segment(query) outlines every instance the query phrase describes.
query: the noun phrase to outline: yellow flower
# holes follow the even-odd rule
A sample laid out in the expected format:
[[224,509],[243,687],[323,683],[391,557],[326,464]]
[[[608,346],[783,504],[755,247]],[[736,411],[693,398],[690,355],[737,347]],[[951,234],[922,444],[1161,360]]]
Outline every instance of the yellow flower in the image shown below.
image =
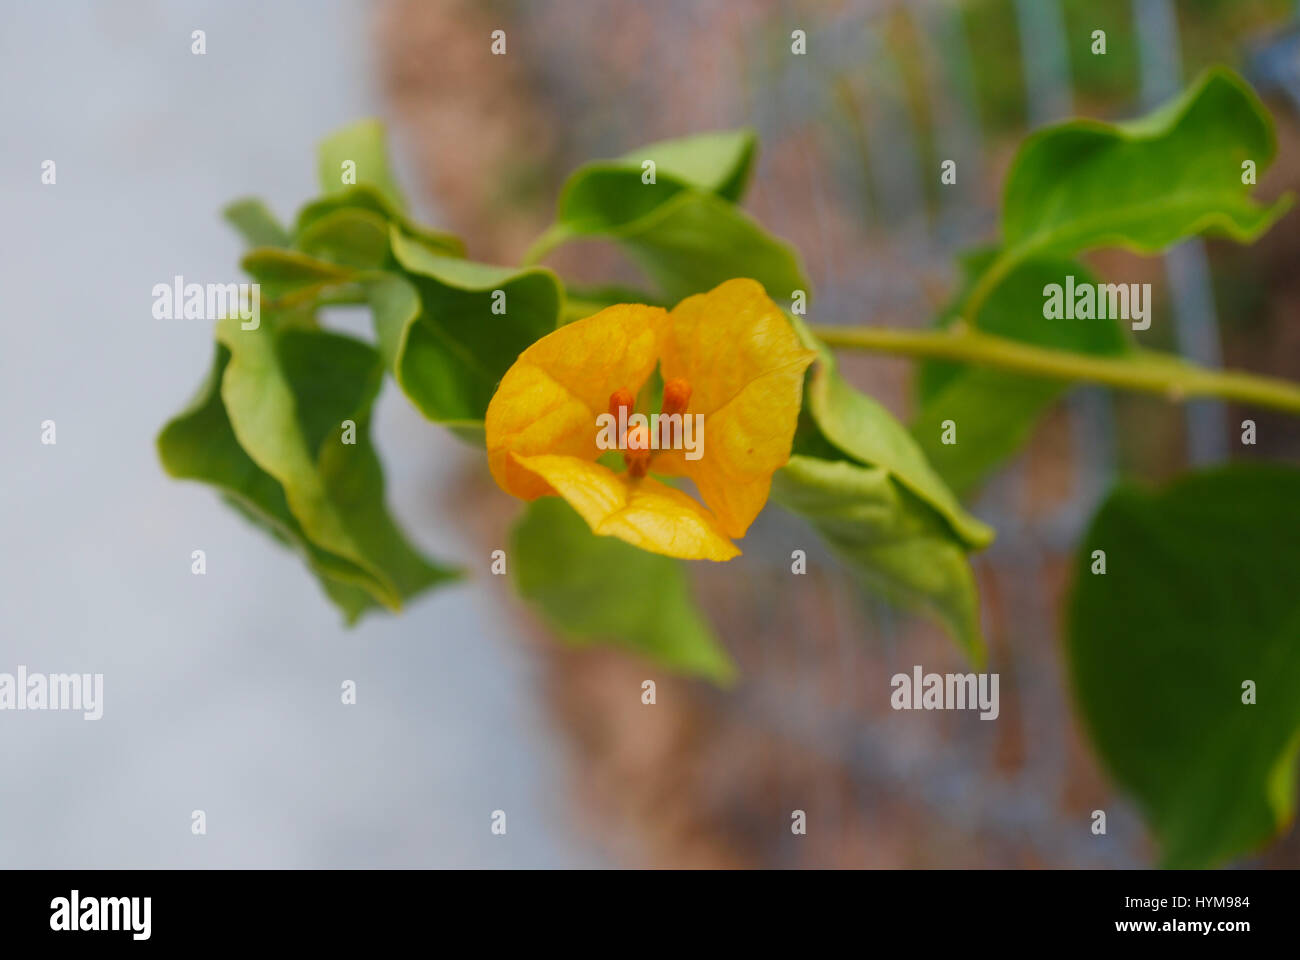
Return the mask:
[[[557,494],[570,503],[597,534],[617,536],[648,551],[690,559],[728,560],[740,552],[730,540],[742,537],[767,500],[772,474],[788,461],[801,400],[803,375],[816,353],[803,348],[785,316],[754,280],[737,279],[682,301],[671,312],[644,305],[616,305],[554,331],[525,350],[505,375],[487,410],[485,428],[490,470],[504,491],[526,500]],[[637,416],[632,406],[658,365],[665,385],[661,416],[681,414],[681,420],[661,422]],[[654,478],[650,473],[691,478],[705,504]],[[627,467],[617,472],[598,462],[613,437]]]

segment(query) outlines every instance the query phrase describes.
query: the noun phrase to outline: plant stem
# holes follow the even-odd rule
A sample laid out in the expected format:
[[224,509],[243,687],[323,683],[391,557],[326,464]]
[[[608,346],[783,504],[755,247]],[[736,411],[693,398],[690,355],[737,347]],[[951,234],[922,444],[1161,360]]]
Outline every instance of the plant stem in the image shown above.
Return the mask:
[[958,326],[945,330],[906,330],[872,327],[817,327],[812,330],[827,346],[944,360],[993,367],[1035,377],[1073,382],[1093,382],[1124,390],[1159,393],[1176,402],[1196,397],[1212,397],[1265,407],[1300,415],[1300,385],[1281,379],[1228,370],[1208,370],[1159,351],[1137,350],[1125,355],[1101,356],[1044,348]]
[[347,281],[330,280],[325,282],[297,289],[272,300],[269,305],[274,308],[285,309],[312,303],[318,306],[353,305],[362,305],[368,302],[361,287],[357,284]]
[[324,293],[317,299],[317,303],[321,306],[352,305],[366,305],[370,302],[365,295],[364,290],[357,284],[345,286],[336,286],[333,292]]
[[568,239],[568,233],[557,223],[550,226],[532,245],[522,258],[521,265],[526,267],[535,265],[551,251]]

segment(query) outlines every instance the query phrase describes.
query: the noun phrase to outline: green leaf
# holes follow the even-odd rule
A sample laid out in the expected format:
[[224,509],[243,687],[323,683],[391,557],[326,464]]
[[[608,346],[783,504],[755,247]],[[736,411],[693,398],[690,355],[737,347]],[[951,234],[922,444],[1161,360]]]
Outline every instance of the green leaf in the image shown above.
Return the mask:
[[[590,163],[573,172],[560,195],[556,220],[572,235],[605,235],[628,226],[653,213],[681,192],[692,190],[713,194],[733,203],[739,200],[748,179],[756,151],[756,139],[752,131],[731,131],[699,135],[647,145],[620,158]],[[655,162],[655,184],[643,183],[645,161]]]
[[722,684],[734,678],[733,663],[693,600],[684,564],[671,558],[643,551],[617,538],[597,536],[569,505],[559,498],[549,497],[532,502],[514,529],[510,554],[514,580],[521,595],[539,609],[551,625],[573,642],[608,642],[623,646],[673,670],[703,676]]
[[[961,493],[968,490],[1024,446],[1041,417],[1070,387],[1058,381],[1018,376],[984,368],[932,361],[918,365],[916,376],[918,411],[910,429],[925,456],[951,488]],[[1078,261],[1060,258],[1035,258],[1017,265],[981,304],[974,324],[978,329],[1034,345],[1091,354],[1116,355],[1133,349],[1127,333],[1114,319],[1048,320],[1043,318],[1044,288],[1049,284],[1065,285],[1067,276],[1073,276],[1076,284],[1095,284],[1096,278]],[[981,251],[963,259],[964,290],[972,289],[994,260],[996,251]],[[953,420],[957,428],[957,444],[942,444],[943,421]],[[960,294],[952,307],[938,319],[944,328],[955,322],[957,306],[963,298]]]
[[291,239],[288,233],[261,200],[249,197],[229,203],[222,212],[224,219],[232,225],[250,247],[287,247]]
[[[371,276],[363,285],[371,308],[380,352],[399,386],[417,408],[473,445],[482,445],[484,441],[483,419],[473,398],[478,396],[476,391],[467,399],[461,369],[441,346],[436,336],[425,330],[421,323],[421,304],[416,288],[401,274],[385,273]],[[477,384],[470,383],[470,390],[479,391]]]
[[[525,348],[557,327],[563,293],[554,274],[545,268],[504,268],[441,256],[393,228],[391,234],[392,253],[407,275],[368,279],[365,285],[374,314],[380,349],[405,393],[429,419],[474,432],[501,377]],[[504,294],[504,313],[493,311],[496,290]]]
[[819,352],[819,358],[809,377],[805,391],[805,403],[810,415],[826,441],[844,455],[862,464],[885,468],[903,486],[938,513],[950,526],[955,536],[969,549],[986,547],[993,540],[993,531],[966,511],[929,462],[909,432],[876,400],[852,388],[839,376],[833,355],[796,316],[791,321],[806,346]]
[[593,164],[595,169],[630,168],[640,178],[644,161],[651,160],[655,163],[657,176],[664,175],[688,186],[715,194],[732,202],[738,202],[746,188],[757,152],[757,137],[753,129],[706,132],[650,144],[629,152],[613,163]]
[[903,606],[928,611],[938,618],[972,659],[982,663],[984,655],[977,593],[966,552],[989,545],[994,531],[965,511],[908,432],[878,401],[853,389],[839,376],[832,353],[793,315],[790,320],[804,343],[820,355],[808,376],[803,407],[791,462],[773,477],[772,499],[809,520],[863,582]]
[[[427,244],[367,210],[340,207],[309,221],[294,240],[317,256],[299,250],[257,249],[245,256],[243,264],[278,306],[309,304],[336,287],[360,290],[372,309],[380,352],[402,390],[426,416],[474,443],[482,442],[482,417],[499,380],[524,348],[556,327],[563,295],[554,273],[541,267],[519,269],[490,266],[439,254]],[[504,294],[504,313],[494,312],[497,290]],[[372,269],[381,260],[394,270]]]
[[744,211],[714,195],[687,190],[653,213],[611,235],[656,283],[668,301],[675,302],[693,294],[705,292],[734,277],[747,277],[760,282],[775,301],[790,301],[795,290],[811,291],[795,248],[771,235]]
[[938,514],[914,495],[886,468],[796,455],[773,477],[772,498],[785,508],[807,519],[864,584],[904,607],[923,610],[939,618],[975,663],[983,664],[985,653],[979,621],[979,597],[965,549]]
[[[347,564],[328,570],[332,577],[362,589],[389,609],[400,609],[403,602],[455,573],[422,559],[400,535],[384,507],[383,475],[369,437],[370,410],[382,377],[382,363],[374,350],[357,340],[316,329],[264,322],[257,330],[242,330],[237,319],[218,322],[218,341],[230,355],[220,376],[220,401],[232,435],[244,455],[277,484],[302,537],[322,552]],[[354,426],[354,444],[345,436],[349,420]]]
[[379,603],[369,590],[357,585],[368,580],[368,573],[355,562],[318,546],[308,537],[289,508],[282,485],[248,456],[236,439],[220,395],[220,384],[230,360],[230,351],[218,343],[211,372],[191,405],[165,425],[158,438],[158,454],[167,473],[175,478],[197,480],[216,488],[234,509],[303,556],[304,560],[351,624]]
[[384,265],[389,257],[389,221],[379,213],[358,207],[342,207],[313,218],[300,227],[293,240],[294,247],[315,258],[355,269],[376,269]]
[[[398,225],[407,235],[428,245],[438,252],[452,256],[464,256],[463,243],[453,235],[423,227],[410,220],[406,213],[406,203],[390,167],[384,127],[378,120],[370,119],[361,121],[335,132],[318,146],[318,176],[326,196],[309,204],[299,212],[294,233],[299,238],[320,219],[330,217],[345,209],[370,212]],[[348,162],[355,165],[346,169],[354,175],[345,180],[345,166]]]
[[367,119],[338,130],[321,142],[318,148],[318,177],[322,190],[329,194],[343,192],[353,185],[367,185],[375,189],[392,209],[404,211],[406,207],[404,197],[393,176],[389,162],[384,127],[377,119]]
[[[910,425],[910,430],[928,459],[951,489],[964,495],[978,485],[992,471],[1014,456],[1028,443],[1039,420],[1066,391],[1067,387],[1056,381],[1000,375],[994,371],[972,368],[957,378],[923,407]],[[956,425],[956,444],[943,444],[944,424],[949,419]]]
[[[1219,863],[1258,849],[1294,818],[1297,755],[1300,739],[1300,595],[1295,588],[1295,570],[1300,551],[1300,470],[1262,464],[1232,466],[1189,476],[1154,494],[1127,486],[1116,491],[1102,507],[1081,544],[1068,617],[1068,653],[1077,703],[1103,761],[1121,786],[1134,795],[1162,849],[1167,867],[1196,867]],[[1105,575],[1093,573],[1095,550],[1105,550]],[[1256,685],[1256,703],[1243,703],[1245,681]]]
[[1218,68],[1208,71],[1179,98],[1137,122],[1114,125],[1084,118],[1047,128],[1026,139],[1010,169],[1005,188],[1002,214],[1003,250],[971,294],[971,306],[977,306],[1016,265],[1036,255],[1066,256],[1101,247],[1122,247],[1139,253],[1155,253],[1192,234],[1222,235],[1243,243],[1252,242],[1291,207],[1290,195],[1267,207],[1250,198],[1251,185],[1243,184],[1243,161],[1251,160],[1261,173],[1273,159],[1276,147],[1270,117],[1247,84],[1229,70]]
[[394,585],[399,596],[405,601],[440,583],[461,578],[460,571],[430,562],[412,547],[394,521],[385,504],[383,467],[369,438],[370,422],[357,423],[357,443],[353,445],[330,441],[321,445],[318,465],[327,492],[334,507],[343,517],[348,531],[359,546],[361,555],[375,563],[386,579]]
[[[669,303],[709,289],[726,280],[742,276],[758,280],[776,300],[789,300],[796,289],[810,290],[797,254],[791,246],[772,236],[736,206],[752,168],[756,145],[751,131],[701,135],[649,145],[618,159],[585,165],[571,176],[559,198],[556,221],[527,257],[533,261],[563,242],[583,238],[612,238],[646,271]],[[655,183],[643,182],[643,162],[655,161]]]
[[373,187],[363,184],[358,184],[314,200],[300,210],[295,223],[295,235],[300,236],[309,231],[316,222],[344,210],[367,212],[377,215],[400,228],[405,235],[430,247],[436,252],[449,256],[464,256],[463,242],[452,234],[424,227],[414,222]]

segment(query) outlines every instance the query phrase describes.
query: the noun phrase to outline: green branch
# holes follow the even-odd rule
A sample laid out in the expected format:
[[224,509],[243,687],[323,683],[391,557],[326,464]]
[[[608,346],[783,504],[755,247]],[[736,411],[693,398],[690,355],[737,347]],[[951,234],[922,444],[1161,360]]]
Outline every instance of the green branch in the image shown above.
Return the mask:
[[547,254],[570,238],[569,232],[559,223],[554,223],[532,244],[521,260],[521,266],[525,267],[537,265]]
[[959,324],[945,331],[920,331],[870,327],[817,327],[812,330],[827,346],[943,360],[998,368],[1029,376],[1071,382],[1092,382],[1120,389],[1161,394],[1174,402],[1202,396],[1266,407],[1300,415],[1300,385],[1284,380],[1236,371],[1206,369],[1164,353],[1141,350],[1125,355],[1100,356],[1043,348],[975,331]]

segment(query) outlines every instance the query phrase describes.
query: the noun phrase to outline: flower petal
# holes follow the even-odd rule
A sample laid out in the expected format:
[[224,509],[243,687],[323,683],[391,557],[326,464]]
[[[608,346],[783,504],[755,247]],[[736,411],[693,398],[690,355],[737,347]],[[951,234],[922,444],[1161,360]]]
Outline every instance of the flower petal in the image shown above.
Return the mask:
[[507,371],[489,405],[484,423],[490,470],[502,489],[528,501],[552,491],[544,479],[523,467],[509,455],[555,454],[593,461],[599,456],[596,418],[607,411],[610,394],[623,387],[636,394],[655,368],[657,347],[667,315],[662,308],[639,305],[616,305],[554,331],[527,348]]
[[661,369],[665,380],[684,377],[693,388],[687,414],[704,414],[702,457],[692,462],[680,451],[657,456],[651,468],[657,472],[690,476],[729,537],[742,537],[767,500],[772,474],[788,461],[801,403],[804,373],[816,355],[803,347],[789,321],[756,281],[736,278],[711,291],[685,299],[670,312],[661,349]]
[[543,455],[526,457],[513,455],[523,468],[539,477],[575,508],[596,534],[615,536],[648,551],[686,559],[729,560],[741,552],[720,532],[715,518],[688,495],[649,477],[633,480],[625,474],[617,474],[602,465],[570,456]]

